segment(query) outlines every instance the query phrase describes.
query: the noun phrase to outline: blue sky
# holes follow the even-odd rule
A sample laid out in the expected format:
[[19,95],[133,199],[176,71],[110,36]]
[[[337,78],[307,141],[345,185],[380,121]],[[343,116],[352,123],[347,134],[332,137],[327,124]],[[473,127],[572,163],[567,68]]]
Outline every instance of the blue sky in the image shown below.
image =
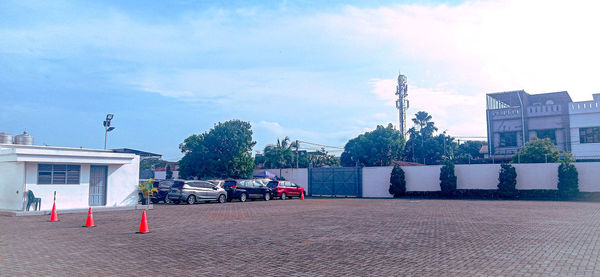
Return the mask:
[[380,124],[397,123],[397,112],[393,105],[395,80],[399,71],[408,76],[411,114],[424,110],[431,113],[438,127],[453,135],[485,135],[485,93],[525,88],[530,93],[567,90],[575,100],[586,100],[599,91],[597,83],[600,44],[595,34],[600,23],[594,13],[599,7],[594,1],[553,2],[549,1],[173,1],[160,2],[140,1],[0,1],[0,131],[18,134],[25,129],[35,137],[36,144],[79,147],[102,148],[104,131],[101,123],[107,113],[115,113],[113,124],[117,129],[109,135],[108,148],[126,147],[161,153],[167,160],[177,160],[181,155],[177,146],[189,135],[206,131],[217,122],[236,118],[252,122],[257,151],[283,136],[322,144],[343,146],[347,140]]

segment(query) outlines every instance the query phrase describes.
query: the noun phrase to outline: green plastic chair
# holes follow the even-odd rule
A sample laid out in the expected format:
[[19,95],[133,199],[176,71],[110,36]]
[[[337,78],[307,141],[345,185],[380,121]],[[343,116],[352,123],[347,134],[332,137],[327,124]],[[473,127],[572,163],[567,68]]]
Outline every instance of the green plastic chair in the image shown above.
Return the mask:
[[30,189],[28,192],[28,202],[27,204],[26,211],[29,211],[32,204],[33,206],[34,204],[34,211],[36,210],[40,210],[41,208],[41,198],[36,198],[34,194]]

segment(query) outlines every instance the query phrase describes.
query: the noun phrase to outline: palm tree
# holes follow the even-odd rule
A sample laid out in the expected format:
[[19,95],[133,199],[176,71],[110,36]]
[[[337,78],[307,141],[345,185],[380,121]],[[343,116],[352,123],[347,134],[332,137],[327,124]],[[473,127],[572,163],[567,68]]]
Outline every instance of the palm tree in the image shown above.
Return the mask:
[[295,142],[290,143],[290,139],[287,136],[282,140],[277,139],[277,143],[274,145],[271,144],[264,147],[265,167],[276,168],[284,168],[292,166],[293,159],[293,155],[292,148],[295,147]]
[[426,112],[424,111],[420,111],[415,114],[415,118],[412,119],[413,123],[418,127],[418,131],[421,136],[424,137],[430,137],[432,136],[434,132],[438,130],[438,128],[434,126],[434,122],[431,121],[433,117]]

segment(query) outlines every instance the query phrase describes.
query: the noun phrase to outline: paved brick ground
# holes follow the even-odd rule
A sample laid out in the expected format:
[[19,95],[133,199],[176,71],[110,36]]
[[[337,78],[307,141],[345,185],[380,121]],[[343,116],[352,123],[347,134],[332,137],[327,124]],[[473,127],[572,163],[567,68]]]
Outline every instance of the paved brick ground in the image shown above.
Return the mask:
[[141,211],[95,212],[96,228],[86,229],[80,227],[85,221],[85,214],[59,214],[61,222],[49,223],[46,216],[18,217],[0,217],[0,276],[23,276],[117,275],[128,276],[184,275],[236,276],[465,276],[600,276],[600,203],[500,201],[404,200],[358,199],[308,199],[304,201],[296,200],[240,203],[155,206],[148,214],[151,234],[137,235]]

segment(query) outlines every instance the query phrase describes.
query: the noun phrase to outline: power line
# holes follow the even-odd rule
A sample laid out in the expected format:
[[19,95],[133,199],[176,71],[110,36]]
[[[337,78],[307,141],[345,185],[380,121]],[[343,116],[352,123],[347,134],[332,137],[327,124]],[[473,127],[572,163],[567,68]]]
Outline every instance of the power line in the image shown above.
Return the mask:
[[332,148],[339,149],[343,150],[344,148],[345,147],[336,146],[322,145],[324,144],[313,143],[300,140],[296,140],[299,142],[307,144],[314,145],[327,148]]

